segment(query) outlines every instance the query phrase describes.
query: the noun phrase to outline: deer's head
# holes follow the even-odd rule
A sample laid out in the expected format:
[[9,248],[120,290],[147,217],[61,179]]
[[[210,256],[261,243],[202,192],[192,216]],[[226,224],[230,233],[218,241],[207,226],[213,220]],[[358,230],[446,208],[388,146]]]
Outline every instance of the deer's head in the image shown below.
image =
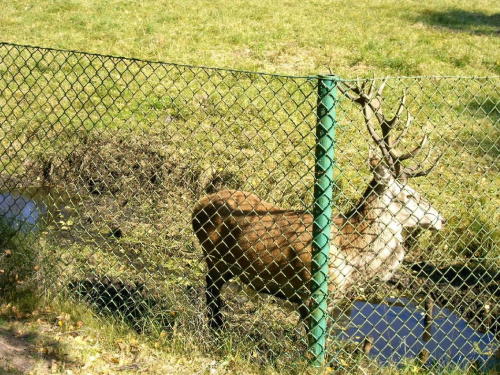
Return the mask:
[[376,156],[371,156],[370,163],[374,178],[372,183],[375,193],[381,197],[380,202],[402,226],[408,228],[419,228],[437,231],[442,229],[446,222],[437,209],[433,207],[429,201],[413,188],[409,185],[407,181],[402,181],[395,178],[385,163]]
[[[408,184],[410,178],[425,176],[430,173],[439,160],[440,156],[427,170],[422,170],[421,165],[429,159],[432,150],[431,147],[423,162],[414,166],[405,166],[402,162],[414,158],[425,146],[428,137],[427,132],[416,148],[406,153],[398,154],[394,149],[406,133],[412,120],[411,114],[407,110],[407,121],[398,137],[394,141],[390,133],[399,122],[406,107],[406,94],[404,93],[395,115],[390,120],[385,117],[382,110],[382,93],[386,82],[384,81],[376,91],[374,80],[369,89],[366,88],[367,82],[362,83],[358,82],[357,86],[345,85],[348,89],[340,88],[343,93],[349,98],[362,106],[366,125],[371,136],[379,150],[380,154],[371,146],[370,151],[370,165],[374,178],[372,184],[376,193],[385,199],[382,200],[391,214],[405,228],[420,228],[434,230],[441,230],[446,221],[432,205],[424,197]],[[379,123],[381,134],[375,130],[374,119]]]

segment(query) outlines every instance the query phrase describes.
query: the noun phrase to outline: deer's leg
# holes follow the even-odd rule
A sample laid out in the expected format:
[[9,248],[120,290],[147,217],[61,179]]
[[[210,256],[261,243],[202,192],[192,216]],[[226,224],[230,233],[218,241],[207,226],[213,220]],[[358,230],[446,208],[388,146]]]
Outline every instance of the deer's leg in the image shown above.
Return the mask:
[[206,291],[206,298],[208,314],[209,324],[210,329],[220,329],[223,325],[223,317],[221,312],[222,304],[222,300],[220,295],[223,285],[230,279],[232,275],[228,272],[224,274],[216,272],[210,272],[210,269],[206,277],[206,282],[207,286]]
[[307,319],[309,316],[309,308],[303,303],[302,302],[299,306],[298,310],[300,315],[300,319],[305,322],[307,323]]
[[308,307],[306,302],[301,301],[298,306],[298,310],[300,317],[300,323],[301,321],[304,326],[306,335],[307,333],[308,335],[309,328],[309,324],[308,319],[310,314],[309,307]]

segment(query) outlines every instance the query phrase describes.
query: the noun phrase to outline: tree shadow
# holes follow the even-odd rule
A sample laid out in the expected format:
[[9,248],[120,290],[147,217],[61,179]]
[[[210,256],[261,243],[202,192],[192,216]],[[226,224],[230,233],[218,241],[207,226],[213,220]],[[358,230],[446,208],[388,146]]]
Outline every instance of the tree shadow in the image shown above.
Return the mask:
[[467,104],[466,108],[472,117],[479,119],[481,118],[489,120],[487,124],[479,128],[475,131],[473,136],[468,139],[465,143],[470,148],[475,150],[476,155],[479,157],[489,156],[492,164],[500,168],[500,97],[480,96],[475,97],[472,101]]
[[70,282],[69,287],[75,292],[77,296],[83,299],[89,303],[100,313],[113,315],[117,318],[122,320],[128,325],[139,333],[146,332],[148,327],[152,324],[162,329],[171,330],[174,324],[174,313],[161,304],[159,300],[153,296],[149,296],[148,292],[143,284],[139,284],[132,282],[125,283],[118,279],[110,278],[106,276],[95,276],[91,275],[84,279]]
[[480,34],[495,34],[500,36],[500,13],[489,15],[479,12],[473,12],[457,9],[440,12],[426,11],[419,17],[419,21],[427,23],[434,26],[445,27],[453,30],[469,32]]

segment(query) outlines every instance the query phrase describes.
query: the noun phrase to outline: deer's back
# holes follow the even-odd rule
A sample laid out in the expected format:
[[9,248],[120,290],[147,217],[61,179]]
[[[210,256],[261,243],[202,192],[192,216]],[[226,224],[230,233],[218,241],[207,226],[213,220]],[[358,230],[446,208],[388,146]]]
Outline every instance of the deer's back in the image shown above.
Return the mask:
[[[275,205],[261,200],[254,194],[232,190],[224,190],[203,198],[195,208],[193,216],[193,228],[202,246],[209,269],[228,270],[234,275],[238,276],[247,284],[260,291],[266,290],[270,294],[285,295],[287,299],[296,300],[296,291],[307,289],[310,278],[312,233],[313,216],[303,211],[282,210]],[[330,249],[329,277],[332,279],[331,290],[344,288],[351,272],[346,267],[343,249],[350,241],[339,229],[345,224],[345,217],[339,216],[334,221],[331,240],[334,247]]]
[[311,255],[310,245],[312,240],[312,216],[302,211],[295,211],[283,210],[273,204],[260,200],[255,194],[233,190],[224,190],[203,198],[195,208],[193,216],[193,228],[203,248],[208,263],[223,262],[231,266],[231,271],[235,274],[246,273],[255,274],[264,279],[274,279],[277,283],[296,279],[302,282],[309,279]]

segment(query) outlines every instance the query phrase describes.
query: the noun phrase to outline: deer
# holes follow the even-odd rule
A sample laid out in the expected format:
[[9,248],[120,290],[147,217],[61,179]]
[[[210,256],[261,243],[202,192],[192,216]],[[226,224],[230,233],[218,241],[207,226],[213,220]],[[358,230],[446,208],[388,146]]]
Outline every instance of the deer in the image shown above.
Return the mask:
[[[419,193],[407,184],[410,178],[427,175],[432,169],[422,170],[419,165],[410,167],[404,166],[402,162],[416,156],[423,148],[427,139],[427,132],[415,149],[399,156],[394,149],[412,121],[409,110],[404,130],[396,140],[391,139],[390,133],[400,121],[405,108],[406,94],[402,97],[400,105],[393,118],[387,119],[382,112],[382,96],[385,80],[376,91],[374,81],[369,89],[358,81],[357,86],[347,85],[340,91],[347,97],[362,106],[365,123],[371,136],[379,150],[370,147],[369,166],[373,176],[357,204],[349,212],[332,215],[328,284],[329,300],[334,303],[342,299],[349,287],[355,284],[368,282],[375,277],[387,281],[402,263],[406,253],[403,243],[403,228],[419,228],[437,231],[442,229],[446,221],[437,210]],[[206,282],[206,301],[209,328],[216,330],[223,327],[221,290],[225,283],[236,277],[244,284],[256,291],[298,304],[299,318],[305,321],[309,314],[313,217],[307,210],[286,210],[263,200],[253,193],[227,189],[202,197],[193,209],[192,226],[202,248],[207,267]],[[382,135],[375,130],[374,120],[378,120]]]

